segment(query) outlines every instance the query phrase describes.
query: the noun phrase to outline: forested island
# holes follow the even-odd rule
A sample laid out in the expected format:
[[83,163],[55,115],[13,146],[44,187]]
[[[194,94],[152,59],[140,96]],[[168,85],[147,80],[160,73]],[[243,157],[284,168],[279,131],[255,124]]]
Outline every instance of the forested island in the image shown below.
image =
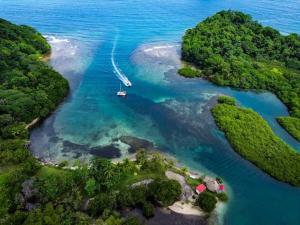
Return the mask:
[[180,74],[187,77],[202,77],[209,80],[218,85],[229,86],[236,88],[266,90],[275,93],[285,104],[288,108],[291,116],[278,118],[278,122],[292,135],[299,141],[300,139],[300,36],[296,34],[282,35],[276,30],[270,27],[265,27],[253,20],[250,16],[238,11],[221,11],[199,23],[195,28],[188,29],[185,34],[182,41],[182,59],[192,65],[179,70]]
[[274,133],[271,128],[263,118],[257,113],[250,109],[247,109],[237,106],[233,98],[225,96],[220,96],[217,103],[212,110],[213,115],[219,128],[223,131],[236,152],[278,180],[289,183],[295,186],[300,186],[300,154],[290,147],[278,137]]
[[[247,15],[241,12],[228,10],[219,12],[200,23],[193,29],[188,29],[183,37],[182,48],[182,59],[187,62],[185,67],[179,69],[178,73],[186,77],[202,77],[218,85],[244,89],[268,90],[276,94],[287,106],[292,116],[276,118],[278,122],[292,135],[300,141],[300,38],[298,34],[282,35],[271,27],[264,27]],[[300,154],[290,147],[274,134],[266,121],[251,109],[243,109],[235,105],[235,100],[227,97],[221,97],[218,104],[211,110],[219,128],[223,131],[236,152],[278,180],[289,183],[296,186],[300,186]]]
[[[204,213],[203,224],[207,224],[207,217],[215,208],[218,201],[228,201],[221,178],[215,179],[200,177],[192,177],[186,169],[177,167],[172,160],[163,157],[157,153],[148,153],[142,150],[138,152],[133,160],[126,159],[116,163],[100,158],[93,159],[89,164],[79,162],[72,166],[68,166],[66,161],[53,165],[42,163],[32,156],[29,150],[29,129],[38,119],[42,119],[49,115],[68,94],[69,86],[67,80],[41,59],[51,53],[51,48],[43,36],[31,27],[15,25],[1,18],[0,23],[0,125],[0,224],[7,225],[16,225],[20,224],[29,225],[71,225],[75,224],[86,225],[94,224],[113,225],[134,225],[143,224],[139,217],[125,216],[121,212],[139,208],[145,219],[154,216],[156,207],[167,207],[177,202],[176,208],[180,204],[179,212],[184,205]],[[198,186],[201,187],[201,193],[196,191]]]

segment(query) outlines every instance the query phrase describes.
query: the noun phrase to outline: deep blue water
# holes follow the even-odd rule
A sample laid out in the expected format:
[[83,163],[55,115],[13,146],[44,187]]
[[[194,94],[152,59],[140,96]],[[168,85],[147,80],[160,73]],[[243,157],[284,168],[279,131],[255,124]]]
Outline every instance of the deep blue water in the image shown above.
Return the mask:
[[[32,25],[49,38],[53,49],[52,65],[70,80],[72,88],[71,94],[64,104],[38,128],[34,130],[31,137],[33,153],[47,160],[59,161],[63,159],[84,158],[90,157],[89,151],[93,148],[110,156],[121,154],[127,156],[128,146],[120,141],[120,136],[133,136],[153,142],[161,150],[175,156],[182,163],[192,168],[223,177],[227,184],[231,194],[224,216],[224,224],[233,225],[300,225],[300,189],[276,181],[239,157],[231,148],[221,132],[216,127],[208,110],[212,97],[218,94],[227,94],[235,97],[241,105],[252,108],[263,116],[273,128],[274,132],[299,152],[300,144],[279,127],[275,120],[275,116],[288,115],[286,108],[275,96],[269,93],[242,92],[228,88],[217,87],[203,80],[185,79],[178,77],[174,71],[179,67],[178,45],[182,35],[186,29],[195,25],[203,19],[222,9],[237,9],[249,13],[261,23],[275,27],[283,33],[300,32],[300,4],[299,0],[280,1],[262,0],[244,1],[230,0],[218,1],[196,0],[143,1],[131,0],[126,1],[116,0],[14,0],[0,0],[0,17],[10,20],[16,23]],[[116,40],[115,60],[118,66],[134,85],[128,90],[129,96],[125,99],[117,98],[115,94],[119,87],[119,82],[113,71],[111,56],[113,45]],[[99,147],[113,145],[120,150],[112,149],[113,154]]]

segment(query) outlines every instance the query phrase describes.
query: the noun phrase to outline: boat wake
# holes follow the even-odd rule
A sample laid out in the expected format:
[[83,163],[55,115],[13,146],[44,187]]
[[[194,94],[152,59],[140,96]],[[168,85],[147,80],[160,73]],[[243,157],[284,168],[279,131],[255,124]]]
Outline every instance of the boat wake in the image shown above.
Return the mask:
[[118,41],[118,37],[116,37],[114,42],[111,54],[111,62],[114,69],[114,72],[119,79],[119,80],[123,82],[124,85],[128,87],[132,86],[131,82],[129,80],[123,72],[122,74],[122,72],[118,67],[115,62],[114,56],[117,42]]

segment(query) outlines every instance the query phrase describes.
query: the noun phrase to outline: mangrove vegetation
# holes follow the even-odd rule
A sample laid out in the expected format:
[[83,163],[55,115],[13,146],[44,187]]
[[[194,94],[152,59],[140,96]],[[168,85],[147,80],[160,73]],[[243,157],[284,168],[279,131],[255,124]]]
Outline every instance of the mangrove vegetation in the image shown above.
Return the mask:
[[263,118],[257,113],[250,109],[242,108],[234,104],[234,99],[227,97],[221,97],[212,110],[212,113],[218,126],[224,133],[235,151],[243,157],[251,162],[264,171],[278,180],[289,183],[295,186],[300,186],[300,154],[290,147],[278,137],[274,133],[271,128]]
[[285,103],[289,110],[292,117],[283,117],[279,119],[280,124],[292,135],[299,140],[300,114],[300,36],[296,34],[283,35],[273,28],[263,26],[249,16],[241,12],[228,10],[219,12],[201,22],[194,28],[187,30],[182,41],[182,58],[187,62],[191,63],[201,70],[201,73],[196,73],[188,68],[179,70],[179,73],[188,77],[196,77],[200,75],[218,85],[235,87],[233,88],[267,90],[274,93]]

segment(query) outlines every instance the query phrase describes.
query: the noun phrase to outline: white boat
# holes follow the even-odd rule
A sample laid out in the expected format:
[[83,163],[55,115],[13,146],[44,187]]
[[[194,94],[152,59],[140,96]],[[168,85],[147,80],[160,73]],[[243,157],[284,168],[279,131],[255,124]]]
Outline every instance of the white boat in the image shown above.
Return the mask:
[[125,80],[124,83],[127,87],[131,87],[132,85],[130,81],[129,80]]
[[115,50],[117,41],[117,37],[114,42],[114,43],[111,54],[111,62],[114,69],[114,72],[116,75],[123,83],[126,87],[131,87],[132,85],[132,84],[126,76],[117,65],[115,62],[114,55]]
[[121,82],[120,85],[120,89],[117,93],[117,96],[124,97],[128,94],[127,93],[126,91],[122,91],[121,86]]

